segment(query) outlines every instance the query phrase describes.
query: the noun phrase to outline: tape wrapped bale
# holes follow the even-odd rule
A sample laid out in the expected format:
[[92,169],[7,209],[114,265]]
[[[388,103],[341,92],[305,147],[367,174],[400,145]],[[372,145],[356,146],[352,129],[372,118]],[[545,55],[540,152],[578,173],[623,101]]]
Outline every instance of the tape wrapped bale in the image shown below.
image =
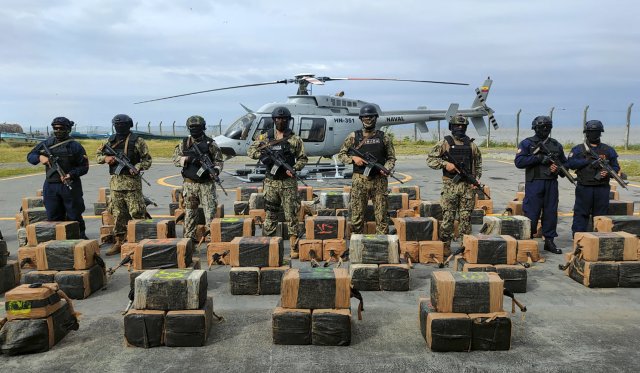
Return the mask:
[[55,283],[55,275],[59,271],[28,271],[21,275],[21,284],[47,283]]
[[283,345],[306,345],[311,344],[311,310],[307,309],[295,309],[276,307],[272,314],[272,339],[274,344]]
[[235,216],[236,215],[248,215],[249,211],[249,205],[248,201],[234,201],[233,208]]
[[97,201],[106,203],[109,202],[110,194],[111,196],[110,189],[111,188],[105,187],[101,187],[99,188],[98,189],[98,197]]
[[[130,290],[134,290],[135,286],[135,279],[143,273],[147,271],[148,270],[130,270],[129,273],[129,280]],[[190,265],[186,268],[189,269],[197,270],[201,269],[200,260],[201,259],[197,257],[193,257],[191,265]]]
[[62,297],[57,285],[50,283],[35,287],[25,284],[17,287],[9,291],[5,294],[5,304],[6,316],[8,320],[46,318],[62,307],[66,301]]
[[206,300],[207,290],[207,277],[206,272],[202,270],[184,269],[158,269],[146,271],[135,279],[135,283],[133,309],[140,309],[167,310],[191,310],[200,309],[204,304]]
[[20,284],[20,280],[21,274],[18,262],[16,261],[8,261],[5,266],[0,267],[0,294],[6,291],[11,289]]
[[565,271],[565,274],[577,282],[591,288],[610,288],[617,287],[619,282],[619,263],[615,262],[607,261],[594,262],[586,261],[579,254],[578,256],[572,255],[570,260],[569,265]]
[[470,217],[470,221],[472,225],[482,225],[483,223],[484,218],[485,214],[485,210],[483,209],[473,209],[473,210]]
[[304,268],[298,269],[294,268],[287,271],[282,281],[281,298],[281,306],[285,308],[319,309],[328,308],[350,308],[350,292],[351,278],[346,269],[340,268]]
[[388,209],[392,210],[409,209],[409,197],[407,193],[389,193],[387,198],[388,202]]
[[377,264],[351,264],[349,267],[349,271],[351,278],[351,282],[354,288],[361,291],[380,291],[380,281],[379,268]]
[[436,311],[431,304],[429,298],[420,297],[418,301],[419,307],[419,320],[420,330],[423,337],[427,342],[427,332],[426,327],[428,314]]
[[324,240],[328,239],[345,238],[345,231],[346,221],[344,217],[328,216],[314,216],[310,217],[306,217],[305,222],[306,239],[319,239]]
[[108,209],[108,203],[106,202],[95,202],[93,203],[94,215],[100,215]]
[[169,238],[165,239],[149,239],[143,240],[135,247],[133,257],[133,266],[134,270],[173,268],[186,268],[191,264],[194,249],[194,245],[191,239],[187,238]]
[[260,268],[256,267],[234,267],[229,271],[230,287],[230,293],[233,295],[258,295],[259,293]]
[[14,355],[45,352],[59,342],[72,330],[77,330],[79,326],[78,321],[71,306],[64,301],[62,307],[46,318],[13,320],[6,322],[0,331],[0,350],[3,354],[10,355]]
[[298,241],[299,257],[299,261],[309,261],[313,255],[317,260],[322,260],[323,254],[323,244],[322,240],[316,239],[302,239]]
[[427,345],[432,351],[441,352],[465,352],[470,350],[472,335],[472,322],[468,315],[464,313],[448,313],[428,312],[426,320],[426,325],[425,330]]
[[640,216],[628,215],[613,215],[611,216],[598,216],[594,217],[594,230],[598,232],[618,232],[622,231],[633,234],[640,237]]
[[530,239],[525,240],[517,240],[517,246],[516,261],[520,263],[525,263],[529,261],[529,258],[532,262],[536,262],[540,260],[539,248],[538,241]]
[[606,215],[633,215],[634,209],[634,202],[630,201],[610,200],[608,209]]
[[213,298],[208,296],[203,307],[197,310],[179,310],[167,312],[165,318],[164,341],[166,346],[171,347],[199,347],[205,345],[211,328],[213,317]]
[[504,288],[509,290],[514,293],[527,293],[527,269],[520,265],[495,265],[495,269],[500,277],[504,282]]
[[364,216],[364,218],[363,216],[365,222],[375,222],[375,209],[373,205],[369,203],[368,203],[366,207],[365,206]]
[[265,200],[264,193],[252,193],[249,198],[249,208],[250,210],[255,209],[260,209],[264,210],[265,208]]
[[231,267],[278,267],[282,265],[284,253],[284,245],[281,237],[236,237],[231,241],[230,260]]
[[22,210],[28,210],[34,208],[43,208],[44,206],[44,201],[42,197],[23,197],[21,201],[21,206]]
[[444,256],[444,243],[441,241],[420,241],[419,244],[419,263],[443,263],[445,259]]
[[443,220],[443,213],[441,204],[437,201],[422,201],[418,209],[420,217],[432,217],[438,220]]
[[54,276],[54,280],[65,293],[72,299],[85,299],[103,287],[105,283],[105,274],[103,268],[98,265],[94,265],[91,269],[87,270],[69,271],[60,271]]
[[625,232],[576,232],[574,236],[574,249],[578,247],[581,249],[582,256],[584,260],[593,262],[600,261],[638,261],[638,255],[639,238],[633,234]]
[[512,215],[521,216],[525,215],[524,214],[523,209],[523,201],[509,201],[507,205],[507,209],[510,210]]
[[497,272],[496,267],[490,264],[475,264],[467,262],[462,255],[455,255],[453,263],[453,268],[455,271],[464,272]]
[[618,286],[625,288],[635,288],[640,287],[640,261],[627,261],[625,262],[619,262],[619,279]]
[[145,239],[157,239],[176,238],[175,220],[159,219],[155,219],[150,219],[130,220],[127,225],[127,241],[130,243],[135,242],[139,242]]
[[24,226],[35,223],[39,222],[43,222],[48,220],[46,210],[44,207],[37,207],[35,208],[31,208],[27,210],[22,211]]
[[486,313],[502,311],[503,299],[504,281],[499,277],[497,273],[433,271],[431,275],[431,302],[438,312],[447,313]]
[[408,199],[411,200],[420,200],[420,187],[418,186],[408,186],[404,185],[406,186],[394,186],[391,188],[391,192],[394,193],[405,193],[408,195]]
[[510,236],[506,235],[497,236],[491,235],[463,235],[463,245],[465,249],[463,256],[469,263],[480,264],[516,264],[517,250],[517,240]]
[[95,263],[95,256],[97,256],[99,251],[99,246],[97,240],[55,240],[42,243],[37,246],[35,251],[36,257],[36,268],[39,270],[82,270],[91,268]]
[[346,244],[346,240],[342,239],[327,239],[323,241],[323,246],[322,259],[325,261],[338,261],[338,257],[342,256],[346,252],[347,248]]
[[37,258],[36,254],[37,250],[37,247],[25,246],[18,248],[18,261],[20,268],[27,269],[37,269]]
[[[230,254],[233,244],[229,242],[210,242],[207,246],[207,265],[211,266],[215,264],[224,265],[230,265]],[[214,255],[217,260],[216,262],[214,259]]]
[[255,235],[255,225],[252,218],[236,218],[228,217],[226,218],[217,218],[213,219],[210,226],[211,236],[211,242],[230,242],[237,237],[247,237]]
[[316,309],[312,311],[311,320],[311,340],[313,345],[328,346],[346,346],[350,345],[351,339],[351,311],[348,309]]
[[412,262],[416,263],[419,262],[420,244],[418,241],[400,241],[399,244],[400,253],[400,257],[403,258],[408,255]]
[[262,187],[248,186],[242,186],[237,188],[236,189],[236,201],[242,201],[249,202],[250,197],[252,193],[260,193],[264,192]]
[[481,229],[480,233],[488,235],[509,235],[517,239],[531,239],[531,223],[530,219],[524,216],[485,216],[483,219],[483,226]]
[[482,351],[505,351],[510,349],[511,343],[511,331],[512,325],[511,320],[506,312],[498,312],[494,313],[472,313],[468,315],[471,320],[471,333],[472,337],[471,344],[471,350]]
[[282,279],[287,270],[291,267],[285,266],[279,267],[265,267],[260,269],[259,276],[259,295],[275,295],[280,294],[281,290]]
[[397,230],[397,234],[400,241],[432,241],[438,239],[438,221],[432,217],[407,217],[403,218],[398,218],[392,219]]
[[333,191],[331,192],[322,192],[319,197],[320,203],[320,207],[327,209],[342,209],[349,208],[350,197],[349,193]]
[[394,235],[372,235],[352,234],[350,244],[350,260],[352,263],[375,264],[399,264],[399,243],[398,236]]
[[162,346],[164,343],[164,331],[165,311],[157,310],[140,310],[130,309],[124,317],[124,333],[125,341],[128,346],[147,348]]
[[380,289],[384,291],[408,291],[410,287],[410,274],[408,265],[404,264],[381,264],[379,267],[379,275]]
[[313,187],[309,186],[298,186],[298,195],[301,201],[312,201],[313,199]]

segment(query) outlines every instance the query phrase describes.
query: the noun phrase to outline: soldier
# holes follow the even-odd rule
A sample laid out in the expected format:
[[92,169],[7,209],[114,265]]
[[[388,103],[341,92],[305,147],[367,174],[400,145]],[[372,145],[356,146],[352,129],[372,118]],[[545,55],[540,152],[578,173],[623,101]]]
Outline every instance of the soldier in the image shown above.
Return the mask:
[[[115,219],[115,225],[114,232],[116,241],[113,247],[105,255],[115,255],[121,251],[121,246],[125,240],[127,222],[132,219],[144,219],[146,214],[146,208],[142,191],[141,175],[124,166],[116,175],[118,163],[114,156],[104,153],[104,143],[97,151],[96,155],[98,164],[109,164],[111,198],[108,209]],[[130,131],[133,126],[133,121],[128,115],[118,114],[111,120],[116,133],[110,137],[105,144],[109,144],[116,152],[121,153],[128,158],[131,164],[139,171],[147,170],[151,167],[152,159],[145,141]]]
[[277,219],[277,212],[282,208],[287,222],[291,248],[290,253],[292,259],[298,258],[297,244],[298,234],[298,214],[300,207],[300,202],[297,189],[298,184],[294,174],[280,166],[274,175],[269,172],[274,165],[274,160],[265,154],[263,150],[267,147],[284,159],[287,164],[297,171],[301,171],[308,161],[302,140],[292,132],[288,125],[292,119],[290,111],[285,107],[276,107],[272,113],[272,119],[275,124],[275,129],[269,129],[266,134],[262,134],[253,142],[248,151],[248,156],[254,159],[259,159],[267,168],[266,176],[264,182],[264,190],[266,217],[263,226],[263,236],[272,236],[276,233]]
[[598,120],[591,120],[586,123],[583,131],[585,135],[585,142],[572,148],[568,158],[567,167],[576,170],[577,180],[572,228],[572,233],[586,231],[590,216],[606,215],[609,207],[610,177],[606,170],[602,169],[595,161],[592,151],[601,159],[609,164],[617,174],[620,170],[617,153],[612,147],[600,142],[601,133],[605,131],[602,122]]
[[[440,238],[444,243],[446,256],[450,255],[450,250],[456,216],[459,222],[459,233],[464,234],[471,234],[471,214],[473,210],[475,201],[474,186],[462,180],[454,182],[456,175],[462,171],[478,179],[482,176],[482,160],[481,153],[477,145],[465,134],[469,123],[466,117],[459,115],[450,118],[449,127],[452,136],[445,136],[443,140],[436,144],[427,157],[427,165],[433,169],[443,169],[443,184],[441,194],[441,204],[443,212],[443,220],[440,234]],[[464,166],[465,170],[460,170],[453,164],[443,159],[446,151],[459,163]]]
[[525,195],[523,203],[523,211],[525,216],[531,220],[531,229],[532,235],[536,234],[538,221],[542,213],[542,235],[544,239],[544,250],[557,254],[563,253],[554,242],[554,238],[558,236],[556,229],[557,225],[557,213],[559,197],[558,188],[558,168],[549,155],[541,147],[541,143],[550,152],[554,154],[564,165],[566,161],[562,145],[556,140],[549,137],[553,126],[551,118],[547,116],[537,116],[532,122],[532,128],[535,132],[534,136],[522,140],[518,147],[514,162],[516,167],[520,169],[525,169]]
[[369,199],[373,200],[377,234],[388,234],[388,175],[385,171],[375,168],[370,171],[368,176],[364,175],[367,165],[366,161],[360,157],[352,154],[349,148],[353,148],[363,153],[370,153],[376,158],[377,162],[385,167],[387,171],[392,171],[395,165],[395,152],[391,137],[376,128],[377,119],[379,115],[375,105],[367,104],[360,108],[359,117],[363,125],[363,129],[352,132],[345,140],[338,154],[338,158],[345,164],[353,164],[352,186],[350,195],[352,234],[364,234],[364,215]]
[[221,151],[213,139],[205,135],[206,123],[204,117],[195,115],[188,118],[186,123],[190,136],[186,138],[175,147],[173,159],[175,166],[182,167],[183,185],[183,198],[185,202],[184,237],[196,241],[195,233],[198,208],[201,206],[204,210],[207,228],[216,214],[217,205],[216,186],[212,175],[207,171],[201,172],[201,165],[196,152],[193,148],[197,146],[202,153],[211,159],[214,166],[215,177],[219,175],[223,167],[223,159]]
[[[82,185],[80,177],[88,173],[89,164],[85,149],[82,145],[69,137],[74,122],[64,117],[55,117],[51,124],[53,128],[54,136],[48,138],[33,148],[27,156],[28,162],[35,165],[40,163],[46,165],[46,175],[43,187],[43,198],[48,221],[61,221],[70,220],[79,222],[80,238],[87,239],[85,222],[81,214],[85,211]],[[44,154],[43,144],[47,146],[64,172],[64,176],[60,175],[52,165],[48,156]]]

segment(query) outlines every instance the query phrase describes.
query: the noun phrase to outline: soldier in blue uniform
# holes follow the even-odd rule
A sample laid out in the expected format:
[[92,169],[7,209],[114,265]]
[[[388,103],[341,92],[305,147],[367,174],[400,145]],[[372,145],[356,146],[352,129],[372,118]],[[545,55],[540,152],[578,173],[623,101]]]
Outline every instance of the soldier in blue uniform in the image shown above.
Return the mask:
[[[518,169],[525,169],[525,195],[523,203],[524,215],[530,219],[532,225],[531,230],[532,234],[537,233],[537,223],[542,213],[542,234],[544,238],[544,250],[557,254],[563,253],[554,243],[554,238],[558,236],[556,229],[557,225],[557,211],[559,198],[558,187],[558,167],[552,160],[547,151],[554,154],[564,164],[566,160],[562,145],[556,140],[549,137],[553,125],[550,116],[538,116],[532,122],[532,128],[535,132],[534,136],[525,139],[519,144],[514,163]],[[546,151],[542,149],[543,145]]]
[[[89,164],[86,152],[82,145],[69,137],[74,122],[64,117],[55,117],[51,123],[54,135],[48,138],[33,148],[27,156],[28,162],[34,165],[44,164],[46,168],[46,174],[43,189],[43,199],[49,221],[75,221],[79,222],[80,237],[86,239],[86,227],[82,215],[85,210],[82,185],[80,177],[88,173]],[[44,143],[48,147],[65,174],[62,177],[50,163],[50,159],[44,153]]]
[[574,147],[569,154],[567,167],[576,170],[577,178],[577,183],[575,191],[575,200],[572,233],[587,231],[590,216],[606,215],[609,207],[610,177],[607,172],[598,165],[590,150],[594,151],[599,158],[608,163],[615,172],[619,173],[620,167],[617,159],[618,155],[614,149],[600,141],[601,134],[604,130],[602,122],[598,120],[591,120],[586,123],[583,131],[585,135],[585,142]]

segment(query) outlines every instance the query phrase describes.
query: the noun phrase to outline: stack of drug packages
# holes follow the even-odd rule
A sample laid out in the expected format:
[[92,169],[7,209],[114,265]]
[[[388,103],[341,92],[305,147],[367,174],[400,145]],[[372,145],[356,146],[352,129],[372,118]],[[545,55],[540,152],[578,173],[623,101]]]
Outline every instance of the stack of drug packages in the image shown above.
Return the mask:
[[207,276],[205,271],[191,268],[179,269],[149,269],[136,278],[131,303],[132,309],[128,310],[124,317],[124,335],[127,346],[148,348],[161,346],[174,347],[197,347],[205,345],[211,328],[214,315],[213,308],[213,298],[207,296]]
[[[503,215],[514,216],[512,215],[524,216],[523,206],[525,194],[525,183],[522,182],[518,184],[518,190],[514,196],[513,200],[509,201]],[[537,223],[536,234],[532,237],[538,238],[542,237],[542,231],[541,218]]]
[[29,285],[21,285],[5,294],[5,302],[6,317],[0,321],[0,352],[7,355],[13,355],[46,352],[65,337],[69,331],[79,329],[77,315],[74,311],[71,299],[53,283],[37,283]]
[[410,287],[410,281],[409,264],[400,264],[399,249],[399,240],[397,235],[372,235],[352,234],[350,241],[349,253],[350,265],[349,269],[354,289],[365,291],[408,291]]
[[231,295],[268,295],[281,294],[281,282],[285,272],[291,267],[283,265],[284,249],[283,239],[279,237],[256,237],[246,236],[235,238],[226,245],[228,252],[228,261],[232,268],[229,270],[230,290]]
[[487,235],[509,235],[518,240],[531,239],[531,222],[529,218],[519,215],[501,215],[499,216],[485,216],[483,219],[483,225],[480,230],[480,233]]
[[210,269],[213,264],[226,265],[230,264],[231,243],[235,238],[250,237],[255,235],[255,223],[253,219],[247,216],[234,217],[216,218],[212,220],[209,228],[210,234],[209,233],[210,241],[207,245],[207,262]]
[[591,288],[634,287],[640,287],[640,242],[637,235],[623,231],[616,232],[576,232],[574,238],[574,252],[566,254],[567,264],[563,268],[567,276],[584,285]]
[[30,224],[47,220],[47,215],[42,196],[42,190],[38,190],[36,197],[22,197],[20,211],[15,215],[16,227],[19,244],[22,246],[24,242],[20,242],[22,237],[23,241],[26,237],[26,226]]
[[541,260],[538,247],[538,242],[534,240],[518,240],[508,235],[463,235],[463,252],[454,257],[454,269],[459,272],[496,272],[504,282],[504,287],[514,293],[525,293],[527,289],[527,268],[533,263]]
[[504,281],[494,272],[462,272],[434,271],[431,276],[431,285],[430,298],[419,298],[419,314],[420,330],[429,348],[433,351],[444,352],[455,351],[459,352],[477,350],[489,351],[502,350],[509,350],[511,343],[511,321],[508,314],[503,309],[503,303]]
[[98,190],[98,197],[97,202],[94,202],[94,215],[98,216],[102,215],[103,212],[107,211],[109,203],[111,198],[110,193],[110,188],[106,187],[99,187]]
[[630,215],[609,215],[605,216],[594,216],[594,230],[597,232],[622,232],[622,231],[633,234],[640,237],[640,216]]
[[[343,254],[347,251],[347,246],[345,238],[347,224],[345,217],[348,205],[348,194],[341,192],[330,192],[328,193],[321,193],[319,215],[305,216],[305,238],[298,241],[299,257],[299,261],[335,261],[341,263]],[[333,214],[321,215],[323,210],[333,210]],[[342,214],[337,217],[337,213]],[[343,215],[341,211],[345,212]]]
[[272,335],[274,344],[301,345],[345,346],[351,343],[351,317],[350,302],[351,292],[350,288],[351,280],[347,270],[343,268],[307,268],[293,268],[287,271],[282,281],[282,290],[279,304],[274,310],[272,316]]
[[249,201],[252,193],[263,193],[263,188],[256,186],[242,186],[237,188],[236,189],[236,199],[233,205],[233,210],[235,215],[249,215]]
[[18,262],[16,261],[7,261],[10,254],[8,250],[6,241],[4,239],[0,231],[0,294],[1,294],[17,286],[20,282],[20,276],[21,274]]
[[396,233],[399,240],[400,258],[414,263],[420,262],[425,264],[429,263],[442,264],[444,261],[444,246],[443,242],[438,240],[438,232],[439,222],[433,217],[405,217],[392,219],[396,228]]
[[628,201],[620,200],[620,196],[617,189],[618,185],[617,183],[612,183],[610,186],[609,207],[606,215],[634,215],[634,201]]

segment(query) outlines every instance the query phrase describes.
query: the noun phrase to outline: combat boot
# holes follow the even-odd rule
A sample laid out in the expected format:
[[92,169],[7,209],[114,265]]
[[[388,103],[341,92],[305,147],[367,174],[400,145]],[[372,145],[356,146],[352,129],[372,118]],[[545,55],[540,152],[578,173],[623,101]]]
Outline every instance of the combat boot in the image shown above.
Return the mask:
[[122,236],[116,236],[115,239],[115,243],[106,253],[107,256],[112,256],[120,253],[121,251],[121,247],[124,242],[124,237]]
[[291,235],[290,238],[290,255],[291,259],[298,259],[299,257],[299,251],[297,245],[298,237],[295,235]]
[[555,254],[562,254],[562,250],[558,248],[557,247],[555,244],[553,239],[551,238],[546,238],[545,241],[544,246],[544,250],[547,251],[551,252]]

